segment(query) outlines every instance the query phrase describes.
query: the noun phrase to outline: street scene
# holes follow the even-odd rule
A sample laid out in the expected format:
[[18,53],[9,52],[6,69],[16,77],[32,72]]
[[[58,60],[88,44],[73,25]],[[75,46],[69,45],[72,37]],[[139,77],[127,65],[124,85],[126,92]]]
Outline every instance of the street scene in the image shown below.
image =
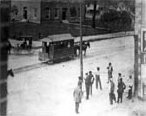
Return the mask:
[[[83,58],[84,66],[84,77],[86,72],[92,71],[95,78],[96,68],[100,66],[101,72],[101,76],[102,90],[96,89],[95,82],[93,84],[93,94],[91,97],[89,94],[89,100],[86,100],[85,85],[85,81],[83,81],[83,90],[84,92],[80,106],[80,115],[84,116],[93,115],[109,116],[112,115],[117,116],[121,115],[126,116],[135,116],[139,113],[145,115],[145,109],[142,102],[138,102],[137,99],[132,98],[131,100],[127,99],[128,91],[128,81],[129,75],[133,75],[134,67],[133,69],[134,61],[134,40],[133,36],[129,36],[125,37],[121,37],[112,39],[91,42],[90,49],[87,49],[87,56]],[[16,73],[14,77],[9,77],[8,82],[8,94],[9,92],[8,99],[8,116],[15,116],[19,115],[24,116],[30,116],[35,115],[40,116],[55,115],[53,116],[68,115],[76,115],[74,108],[73,90],[77,84],[78,80],[78,76],[80,75],[80,69],[79,58],[75,59],[50,65],[46,65],[39,68],[34,69],[27,71],[23,71],[20,73]],[[108,79],[107,67],[109,62],[111,62],[113,66],[113,78],[115,85],[115,93],[117,98],[117,87],[118,73],[122,74],[123,81],[125,82],[126,86],[123,97],[123,103],[113,103],[113,105],[110,105],[109,96],[109,90],[108,88],[109,84],[107,83]],[[11,67],[15,67],[19,65],[22,66],[26,66],[25,62],[27,63],[31,62],[31,58],[39,59],[37,55],[31,56],[26,57],[21,59],[22,56],[15,56],[11,55],[9,58],[10,62],[9,63]],[[137,110],[141,110],[140,112]]]
[[1,40],[2,44],[1,44],[0,73],[0,116],[77,116],[75,115],[84,116],[146,116],[146,54],[145,50],[146,46],[146,13],[144,13],[146,5],[146,2],[139,0],[119,0],[115,1],[111,0],[78,0],[80,1],[72,0],[38,0],[34,1],[30,0],[12,0],[8,1],[0,0],[0,6],[2,19],[1,21],[2,25],[0,27],[2,31]]

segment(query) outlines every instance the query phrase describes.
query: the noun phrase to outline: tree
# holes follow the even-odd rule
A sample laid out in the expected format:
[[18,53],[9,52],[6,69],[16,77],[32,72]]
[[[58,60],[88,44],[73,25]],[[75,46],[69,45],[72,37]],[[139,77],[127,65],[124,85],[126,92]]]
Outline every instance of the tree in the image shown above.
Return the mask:
[[[130,8],[133,4],[134,7],[134,1],[136,0],[81,0],[83,3],[83,1],[87,4],[88,3],[89,5],[89,3],[93,4],[94,7],[93,8],[92,25],[92,27],[95,28],[96,27],[95,23],[96,25],[95,21],[96,23],[96,18],[95,20],[96,14],[96,8],[97,4],[100,5],[102,5],[104,7],[109,7],[111,4],[111,6],[115,6],[115,7],[121,2],[126,3],[124,4],[129,4]],[[107,16],[106,17],[109,18],[108,16],[113,15],[115,16],[111,17],[110,18],[109,21],[112,21],[114,18],[114,20],[116,24],[115,25],[119,24],[116,22],[120,21],[119,17],[117,13],[112,13]],[[105,19],[103,20],[107,20],[109,19]],[[115,21],[116,20],[118,21]]]
[[92,27],[95,28],[96,26],[95,20],[96,14],[96,10],[97,2],[95,0],[93,3],[94,8],[93,6],[93,10],[92,23]]

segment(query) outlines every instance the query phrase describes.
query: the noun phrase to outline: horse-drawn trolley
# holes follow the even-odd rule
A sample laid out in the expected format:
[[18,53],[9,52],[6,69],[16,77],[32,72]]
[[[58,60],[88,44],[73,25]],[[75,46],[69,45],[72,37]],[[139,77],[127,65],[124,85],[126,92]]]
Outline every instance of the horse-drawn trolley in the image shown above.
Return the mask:
[[21,40],[24,42],[21,44],[22,48],[31,48],[32,46],[32,38],[34,37],[26,35],[25,36],[21,36],[20,39]]
[[39,53],[39,60],[46,62],[50,62],[53,63],[55,61],[59,61],[64,59],[73,58],[74,56],[74,38],[75,37],[71,36],[71,34],[61,34],[57,35],[52,35],[45,38],[41,39],[42,45],[42,49]]
[[21,36],[19,39],[19,40],[10,39],[8,43],[9,43],[8,50],[10,52],[11,52],[11,48],[12,48],[14,53],[19,54],[28,54],[32,53],[32,38],[34,37],[26,35],[25,36]]

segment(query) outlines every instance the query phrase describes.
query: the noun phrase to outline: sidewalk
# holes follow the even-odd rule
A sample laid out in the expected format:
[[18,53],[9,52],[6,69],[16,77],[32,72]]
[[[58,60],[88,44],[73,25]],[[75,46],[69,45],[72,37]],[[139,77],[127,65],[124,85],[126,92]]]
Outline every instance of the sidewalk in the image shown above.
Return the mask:
[[[131,36],[134,35],[134,31],[129,31],[127,32],[122,32],[116,33],[104,34],[92,36],[85,36],[83,37],[83,41],[95,41],[109,39],[119,37],[127,36]],[[76,37],[78,38],[75,38],[75,42],[79,42],[80,41],[80,37]]]

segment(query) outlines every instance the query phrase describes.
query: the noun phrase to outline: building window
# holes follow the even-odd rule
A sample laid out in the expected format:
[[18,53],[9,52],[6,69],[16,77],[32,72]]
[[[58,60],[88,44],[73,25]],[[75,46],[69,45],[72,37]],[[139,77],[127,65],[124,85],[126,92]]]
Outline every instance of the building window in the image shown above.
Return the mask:
[[67,10],[69,9],[65,8],[62,8],[62,20],[66,20],[67,14]]
[[77,16],[77,12],[75,7],[71,7],[70,9],[70,13],[71,17],[76,17]]
[[23,7],[23,18],[26,19],[27,19],[27,7]]
[[[4,23],[9,21],[9,8],[1,8],[0,11],[1,15],[0,13],[1,17],[0,18],[1,20],[0,19],[1,23]],[[1,30],[0,29],[0,31],[1,31]]]
[[80,17],[80,7],[78,7],[78,17]]
[[46,19],[50,19],[50,8],[46,8]]
[[146,30],[142,31],[142,42],[141,40],[142,46],[142,52],[146,52],[146,31],[144,31]]
[[34,18],[37,18],[37,8],[34,8]]
[[59,8],[55,8],[55,14],[54,15],[55,19],[58,19],[59,17]]

